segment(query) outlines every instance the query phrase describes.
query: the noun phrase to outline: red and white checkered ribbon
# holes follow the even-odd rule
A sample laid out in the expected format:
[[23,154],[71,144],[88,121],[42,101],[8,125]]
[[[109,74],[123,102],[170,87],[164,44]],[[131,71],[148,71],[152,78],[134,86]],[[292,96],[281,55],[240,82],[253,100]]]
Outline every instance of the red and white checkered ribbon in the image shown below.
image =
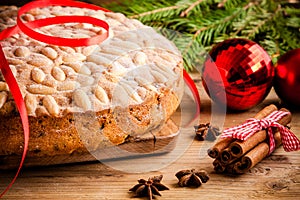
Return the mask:
[[290,112],[278,111],[274,111],[269,115],[265,118],[260,120],[259,119],[251,118],[247,120],[244,124],[235,127],[229,128],[224,130],[221,136],[223,138],[228,138],[230,137],[235,138],[241,140],[246,140],[250,137],[257,132],[261,130],[266,129],[269,137],[269,147],[270,145],[269,154],[270,154],[274,151],[275,147],[275,141],[273,131],[272,127],[273,128],[278,128],[279,132],[280,132],[281,136],[282,143],[285,151],[295,151],[300,150],[300,142],[299,140],[289,129],[282,125],[277,122],[279,120],[289,113]]

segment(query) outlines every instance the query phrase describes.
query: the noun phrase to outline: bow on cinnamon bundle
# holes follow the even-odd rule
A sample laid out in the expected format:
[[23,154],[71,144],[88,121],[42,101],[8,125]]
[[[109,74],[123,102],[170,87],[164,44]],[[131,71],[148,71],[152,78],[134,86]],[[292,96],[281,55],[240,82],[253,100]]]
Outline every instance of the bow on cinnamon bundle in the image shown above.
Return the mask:
[[291,113],[285,108],[278,110],[275,105],[269,105],[262,110],[253,118],[247,120],[244,124],[224,130],[220,138],[212,148],[208,149],[208,154],[210,157],[215,159],[213,163],[215,171],[220,173],[225,172],[236,174],[244,173],[253,167],[267,156],[271,154],[274,150],[282,144],[285,151],[295,151],[300,149],[300,140],[286,127],[291,121]]

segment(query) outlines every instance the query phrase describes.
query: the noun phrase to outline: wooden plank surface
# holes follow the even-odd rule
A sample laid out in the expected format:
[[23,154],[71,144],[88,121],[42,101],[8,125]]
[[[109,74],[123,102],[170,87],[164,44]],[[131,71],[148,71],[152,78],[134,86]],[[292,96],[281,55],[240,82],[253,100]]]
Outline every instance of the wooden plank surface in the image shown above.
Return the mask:
[[[130,159],[125,159],[108,162],[97,162],[66,165],[23,169],[20,175],[10,191],[6,195],[4,199],[92,199],[102,200],[113,199],[132,199],[133,194],[128,191],[141,178],[147,179],[152,176],[163,174],[163,183],[170,188],[170,190],[161,192],[162,196],[155,198],[160,200],[183,199],[276,199],[297,199],[300,195],[300,159],[299,152],[293,152],[287,153],[281,147],[275,151],[272,155],[265,159],[247,173],[239,176],[219,174],[214,172],[212,164],[212,159],[207,156],[206,152],[208,147],[212,146],[214,142],[203,142],[194,140],[194,134],[192,125],[197,124],[196,120],[195,123],[188,127],[182,127],[180,135],[178,139],[176,147],[168,154]],[[176,172],[183,169],[204,169],[210,174],[210,180],[199,188],[182,188],[177,186]],[[224,128],[237,125],[253,115],[266,105],[272,103],[279,104],[279,100],[273,90],[263,103],[246,112],[234,113],[228,113],[224,116]],[[201,111],[200,122],[205,123],[211,121],[211,102],[202,87],[199,80],[197,83],[201,97]],[[190,119],[195,108],[191,100],[190,96],[186,94],[180,110],[176,113],[175,117],[184,124]],[[300,138],[300,112],[292,110],[293,117],[291,125],[293,132]],[[14,174],[14,171],[0,171],[0,189],[3,190],[6,185],[10,182]],[[212,117],[222,120],[222,116],[217,115]]]

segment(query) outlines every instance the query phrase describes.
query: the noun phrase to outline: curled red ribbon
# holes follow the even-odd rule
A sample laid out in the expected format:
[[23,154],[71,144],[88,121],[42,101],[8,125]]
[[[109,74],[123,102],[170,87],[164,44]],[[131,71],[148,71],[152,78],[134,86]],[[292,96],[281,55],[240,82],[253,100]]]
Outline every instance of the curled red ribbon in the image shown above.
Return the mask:
[[[62,1],[56,0],[38,0],[29,3],[21,7],[18,12],[17,19],[17,25],[13,27],[9,28],[5,30],[0,33],[0,40],[7,38],[21,31],[30,37],[39,41],[49,44],[61,46],[68,46],[73,47],[94,45],[95,44],[99,44],[107,38],[109,34],[109,25],[104,21],[93,17],[85,16],[58,16],[49,18],[41,19],[29,22],[24,23],[20,16],[33,9],[38,8],[52,6],[68,6],[73,7],[86,8],[96,10],[100,10],[108,12],[106,9],[86,3],[67,0]],[[36,28],[40,28],[46,26],[55,24],[72,23],[72,22],[83,23],[87,23],[104,28],[106,31],[105,33],[88,38],[64,38],[46,35],[41,33],[34,30]]]
[[277,122],[279,120],[286,115],[290,113],[288,112],[278,111],[274,111],[269,115],[265,118],[260,120],[259,119],[251,118],[248,120],[243,124],[235,127],[229,128],[224,130],[221,136],[222,138],[226,138],[230,137],[241,140],[246,140],[250,137],[257,132],[261,130],[266,129],[269,137],[269,156],[275,149],[275,141],[272,127],[276,128],[280,131],[282,143],[285,151],[295,151],[300,150],[300,142],[299,140],[289,129],[282,125]]
[[[87,16],[60,16],[37,20],[24,23],[22,19],[22,15],[34,8],[38,8],[52,6],[66,6],[91,9],[94,10],[101,10],[109,13],[110,11],[101,7],[87,3],[70,0],[36,0],[25,5],[19,9],[17,17],[17,25],[3,30],[0,34],[0,41],[7,38],[22,31],[24,33],[30,37],[39,41],[53,45],[74,47],[81,46],[87,46],[102,43],[109,35],[109,26],[105,21],[95,18]],[[24,163],[24,162],[28,148],[29,138],[29,129],[28,116],[23,98],[15,78],[11,71],[3,51],[0,43],[0,68],[5,79],[19,111],[24,133],[24,145],[22,157],[17,171],[13,179],[4,191],[0,194],[0,198],[11,188],[17,178]],[[94,36],[90,38],[64,38],[46,35],[33,30],[48,25],[68,23],[73,22],[80,23],[89,23],[101,27],[107,31],[102,34]],[[196,101],[197,107],[195,118],[200,114],[200,99],[198,91],[193,81],[185,70],[183,72],[184,79],[191,90]]]

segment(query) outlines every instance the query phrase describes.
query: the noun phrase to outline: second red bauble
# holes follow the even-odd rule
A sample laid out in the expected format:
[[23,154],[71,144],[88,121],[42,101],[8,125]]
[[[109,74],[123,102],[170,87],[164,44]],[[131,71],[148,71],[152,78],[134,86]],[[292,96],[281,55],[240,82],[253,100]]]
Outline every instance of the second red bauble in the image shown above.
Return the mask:
[[228,39],[216,45],[209,53],[209,55],[204,64],[202,74],[202,81],[206,91],[213,101],[218,104],[223,105],[232,110],[246,110],[255,106],[264,100],[271,88],[274,75],[274,68],[270,57],[262,47],[253,41],[245,39]]
[[278,95],[283,101],[285,103],[289,106],[299,107],[300,105],[300,48],[289,51],[278,60],[275,70],[274,86],[275,90]]

